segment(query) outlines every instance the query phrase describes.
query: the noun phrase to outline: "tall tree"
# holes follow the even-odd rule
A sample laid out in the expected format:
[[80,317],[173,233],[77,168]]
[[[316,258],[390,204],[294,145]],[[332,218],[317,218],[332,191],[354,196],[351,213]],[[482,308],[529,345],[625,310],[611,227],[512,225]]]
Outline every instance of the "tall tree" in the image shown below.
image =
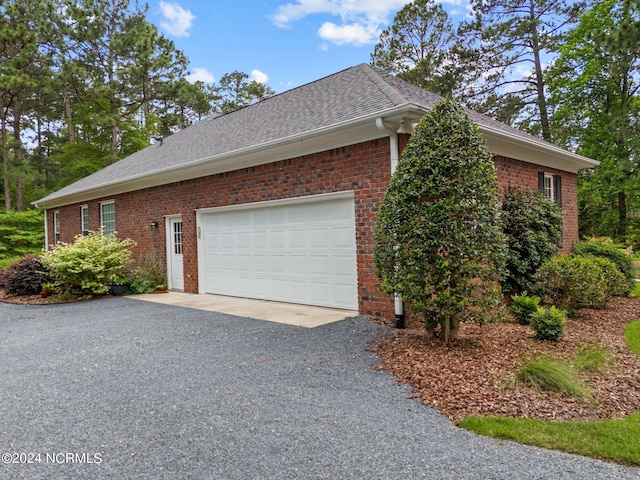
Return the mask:
[[433,0],[417,0],[406,5],[397,13],[391,26],[382,32],[371,56],[371,65],[381,70],[399,77],[436,93],[451,96],[457,88],[459,73],[452,55],[455,36],[454,28],[448,15],[441,5]]
[[460,36],[464,41],[469,52],[468,57],[474,61],[466,65],[474,74],[469,85],[469,96],[475,108],[505,119],[511,118],[517,124],[547,140],[552,139],[545,79],[545,60],[557,50],[560,41],[570,22],[574,21],[581,6],[580,2],[569,3],[565,0],[472,0],[473,20],[463,23],[460,29]]
[[636,0],[601,0],[582,16],[579,23],[570,33],[552,72],[550,85],[557,123],[563,125],[556,135],[566,146],[576,148],[578,152],[602,162],[593,172],[586,172],[580,177],[579,196],[582,232],[616,236],[621,242],[626,240],[629,211],[640,208],[637,197],[640,142],[640,3]]
[[[143,129],[152,101],[159,96],[160,84],[175,81],[186,71],[186,60],[183,54],[175,49],[173,43],[158,33],[157,29],[146,21],[146,10],[137,6],[131,10],[129,0],[63,0],[65,5],[59,26],[65,33],[65,66],[73,86],[74,93],[82,103],[90,103],[91,121],[109,133],[109,161],[114,162],[121,156],[129,153],[123,143],[124,137],[135,135],[136,124],[133,120],[141,114],[143,120],[138,123],[138,128]],[[150,133],[141,133],[140,138],[149,137]]]
[[19,209],[23,208],[22,193],[23,177],[17,172],[24,160],[24,150],[22,144],[23,115],[27,98],[36,90],[37,82],[35,78],[39,55],[39,33],[42,23],[42,7],[40,3],[33,0],[7,1],[0,6],[0,134],[2,151],[4,204],[6,210],[12,209],[12,176],[16,183],[16,202]]
[[255,80],[250,80],[249,75],[243,72],[233,71],[234,72],[224,74],[221,78],[218,85],[214,90],[215,94],[214,109],[221,113],[229,113],[254,103],[265,99],[275,94],[275,93],[270,87]]

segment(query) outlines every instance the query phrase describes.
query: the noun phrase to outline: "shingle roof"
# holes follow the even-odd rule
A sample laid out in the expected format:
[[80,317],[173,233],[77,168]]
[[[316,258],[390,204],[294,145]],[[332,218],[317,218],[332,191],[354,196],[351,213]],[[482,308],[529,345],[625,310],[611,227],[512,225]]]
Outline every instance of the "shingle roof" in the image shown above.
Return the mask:
[[[168,137],[160,144],[152,145],[127,157],[40,200],[35,204],[45,204],[77,193],[124,182],[134,177],[139,177],[204,161],[226,154],[253,147],[266,146],[291,137],[296,137],[338,124],[386,111],[404,105],[411,104],[428,110],[441,101],[440,97],[393,76],[382,73],[364,63],[280,94],[232,113],[210,117]],[[534,137],[478,113],[469,111],[470,116],[478,125],[489,127],[516,138],[531,141]]]

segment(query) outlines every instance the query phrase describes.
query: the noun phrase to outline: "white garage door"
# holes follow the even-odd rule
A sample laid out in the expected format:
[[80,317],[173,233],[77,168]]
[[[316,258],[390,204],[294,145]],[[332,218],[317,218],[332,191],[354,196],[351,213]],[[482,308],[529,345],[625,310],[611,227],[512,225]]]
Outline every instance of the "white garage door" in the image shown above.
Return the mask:
[[199,212],[200,238],[200,289],[206,293],[236,296],[358,310],[354,203],[353,194],[349,194],[325,195],[286,201],[267,202],[245,206],[224,207]]

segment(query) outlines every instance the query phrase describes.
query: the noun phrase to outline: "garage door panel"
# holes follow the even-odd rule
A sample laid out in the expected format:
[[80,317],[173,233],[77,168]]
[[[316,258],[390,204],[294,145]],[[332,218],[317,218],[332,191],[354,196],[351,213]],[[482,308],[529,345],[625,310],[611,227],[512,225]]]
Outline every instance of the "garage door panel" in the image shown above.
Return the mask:
[[202,284],[204,292],[353,309],[357,309],[357,283],[354,205],[352,196],[342,196],[338,198],[326,198],[283,205],[277,204],[202,213],[200,217],[202,232],[203,266]]

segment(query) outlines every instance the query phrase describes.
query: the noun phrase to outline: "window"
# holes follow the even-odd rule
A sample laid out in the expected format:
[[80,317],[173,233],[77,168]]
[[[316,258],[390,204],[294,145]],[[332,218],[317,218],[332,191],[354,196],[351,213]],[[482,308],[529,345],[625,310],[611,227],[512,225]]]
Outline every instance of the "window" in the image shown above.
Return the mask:
[[544,177],[543,192],[546,197],[551,200],[555,200],[554,187],[554,176],[545,172]]
[[173,223],[173,234],[174,238],[173,245],[175,255],[182,255],[183,251],[183,243],[182,224],[181,220]]
[[101,219],[102,233],[106,235],[110,234],[114,234],[116,232],[115,223],[115,203],[113,201],[109,202],[101,203]]
[[88,206],[82,206],[81,209],[81,232],[83,236],[87,236],[89,231],[89,217],[88,213],[89,211]]
[[58,243],[60,240],[60,218],[59,211],[54,211],[53,215],[54,221],[54,243]]
[[538,181],[539,191],[549,199],[555,201],[558,207],[562,209],[562,180],[561,175],[547,173],[547,172],[540,171],[538,174]]

